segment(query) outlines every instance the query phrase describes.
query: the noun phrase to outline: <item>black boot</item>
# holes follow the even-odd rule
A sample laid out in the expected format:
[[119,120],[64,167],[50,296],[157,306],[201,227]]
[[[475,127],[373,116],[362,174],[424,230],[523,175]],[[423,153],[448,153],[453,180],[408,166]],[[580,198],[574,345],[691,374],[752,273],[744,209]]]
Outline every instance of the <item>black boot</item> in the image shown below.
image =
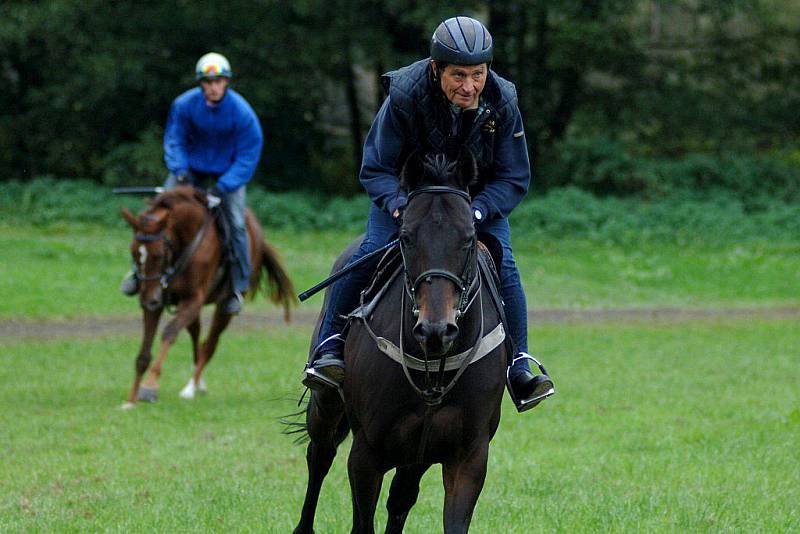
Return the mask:
[[134,271],[129,271],[123,279],[120,284],[120,290],[124,295],[128,296],[132,296],[136,295],[139,291],[139,286],[138,279]]
[[344,340],[341,334],[337,334],[327,338],[319,344],[312,354],[310,361],[305,370],[305,375],[302,382],[307,387],[314,390],[319,390],[331,387],[340,389],[343,383],[345,371],[345,364],[343,358],[343,352]]
[[[507,371],[507,387],[518,412],[523,412],[533,408],[541,402],[555,393],[554,383],[540,362],[527,353],[520,352],[513,360]],[[535,375],[530,369],[528,361],[532,361],[538,366],[542,373],[541,375]]]
[[237,291],[233,291],[229,299],[226,301],[224,310],[227,314],[231,315],[235,315],[241,312],[243,305],[243,301],[244,299],[242,293]]

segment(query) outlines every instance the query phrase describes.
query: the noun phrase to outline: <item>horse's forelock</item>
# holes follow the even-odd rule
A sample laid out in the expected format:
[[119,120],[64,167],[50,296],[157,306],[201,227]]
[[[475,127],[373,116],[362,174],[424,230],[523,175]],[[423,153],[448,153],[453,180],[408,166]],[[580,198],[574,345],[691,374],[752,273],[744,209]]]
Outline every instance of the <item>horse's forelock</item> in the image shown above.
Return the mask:
[[444,154],[433,154],[425,157],[423,161],[424,178],[424,182],[433,185],[451,185],[453,182],[453,174],[455,174],[457,162],[448,160]]

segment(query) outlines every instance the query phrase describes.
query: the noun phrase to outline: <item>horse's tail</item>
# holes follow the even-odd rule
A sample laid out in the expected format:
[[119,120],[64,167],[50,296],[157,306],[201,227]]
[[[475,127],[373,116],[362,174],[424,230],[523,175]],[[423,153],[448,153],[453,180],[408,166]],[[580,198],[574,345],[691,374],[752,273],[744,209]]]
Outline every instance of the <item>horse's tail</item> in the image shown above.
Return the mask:
[[295,435],[294,444],[302,444],[307,443],[310,439],[306,418],[307,404],[304,404],[302,397],[300,403],[304,407],[296,412],[281,417],[277,420],[285,427],[281,431],[282,434],[289,436]]
[[[262,288],[272,302],[282,306],[284,310],[284,320],[289,323],[291,309],[297,302],[293,285],[276,250],[265,239],[261,239],[261,265],[267,274],[266,282]],[[258,288],[261,284],[261,270],[255,274],[256,276],[254,287]]]

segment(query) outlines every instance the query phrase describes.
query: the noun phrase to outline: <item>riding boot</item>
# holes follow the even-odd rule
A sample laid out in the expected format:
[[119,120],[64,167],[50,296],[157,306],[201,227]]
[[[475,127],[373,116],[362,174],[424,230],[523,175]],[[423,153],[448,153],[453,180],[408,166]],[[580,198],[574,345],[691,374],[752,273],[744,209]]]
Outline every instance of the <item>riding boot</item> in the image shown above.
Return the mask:
[[305,370],[305,374],[302,383],[307,387],[314,390],[321,390],[328,387],[341,388],[345,373],[345,364],[343,358],[344,336],[337,333],[323,340],[315,349]]
[[224,310],[226,314],[235,315],[241,312],[243,305],[244,299],[242,293],[234,290],[231,295],[226,302]]
[[[512,361],[507,370],[507,385],[509,393],[519,413],[533,408],[541,402],[555,393],[554,384],[541,363],[530,355],[520,351]],[[535,362],[542,374],[536,375],[530,368],[529,361]]]
[[136,295],[139,291],[139,286],[138,279],[134,271],[129,271],[125,276],[121,282],[119,287],[121,292],[127,296],[132,296]]

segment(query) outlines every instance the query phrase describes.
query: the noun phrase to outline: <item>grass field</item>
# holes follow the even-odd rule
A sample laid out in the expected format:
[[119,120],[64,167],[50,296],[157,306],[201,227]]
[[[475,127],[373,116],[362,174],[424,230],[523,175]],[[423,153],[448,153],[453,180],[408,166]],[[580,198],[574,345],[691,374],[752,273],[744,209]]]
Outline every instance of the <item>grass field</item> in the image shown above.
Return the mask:
[[[724,307],[800,305],[800,243],[753,243],[733,245],[679,247],[673,244],[644,243],[633,247],[571,239],[531,240],[520,234],[514,237],[515,252],[531,308],[594,308],[667,306]],[[0,272],[0,318],[63,318],[139,314],[137,303],[118,294],[117,286],[130,264],[129,245],[132,233],[120,225],[112,230],[98,227],[55,226],[46,229],[0,226],[0,248],[3,252]],[[268,237],[280,251],[298,291],[306,289],[326,276],[335,257],[354,236],[326,233],[295,234],[283,231],[268,233]],[[266,309],[270,306],[262,300],[249,305],[256,309]],[[316,310],[321,301],[317,297],[306,305]]]
[[[786,532],[800,529],[800,407],[798,353],[800,330],[794,322],[749,320],[698,324],[555,326],[534,328],[536,344],[558,382],[559,395],[530,413],[517,415],[506,400],[503,419],[492,449],[488,479],[474,517],[473,532],[602,532],[613,531],[712,532]],[[191,531],[288,532],[298,518],[305,482],[303,449],[281,434],[276,418],[293,410],[308,332],[303,328],[273,328],[257,333],[233,333],[224,338],[221,354],[208,371],[209,395],[190,403],[176,397],[188,374],[188,344],[184,336],[166,365],[160,402],[125,413],[116,409],[128,389],[136,340],[118,337],[89,341],[3,342],[0,348],[0,446],[5,458],[0,467],[0,532],[104,531],[135,532]],[[350,513],[344,448],[336,462],[322,496],[318,532],[344,532],[349,529]],[[410,516],[408,533],[440,531],[442,493],[438,468],[425,476],[420,501]],[[385,521],[385,485],[377,522]]]
[[[752,317],[695,321],[533,325],[532,344],[556,380],[559,394],[532,412],[518,416],[505,398],[503,421],[492,446],[488,478],[474,518],[472,532],[784,532],[800,530],[800,330],[796,320]],[[282,434],[277,418],[295,410],[311,326],[266,326],[262,329],[228,331],[207,374],[210,394],[188,403],[176,395],[189,376],[189,342],[183,333],[165,366],[159,403],[124,413],[118,409],[130,386],[139,335],[45,339],[0,337],[0,516],[0,532],[188,531],[287,532],[296,524],[305,487],[304,449]],[[679,306],[695,308],[797,306],[800,302],[800,247],[795,243],[755,243],[709,247],[648,244],[632,247],[576,240],[529,241],[515,235],[516,250],[531,307],[599,308]],[[112,230],[73,226],[26,229],[0,225],[0,320],[83,320],[139,314],[136,302],[118,295],[116,285],[127,267],[130,233],[121,226]],[[349,235],[271,233],[300,290],[320,280]],[[345,465],[347,441],[322,493],[317,532],[347,532],[350,526],[350,500]],[[407,523],[409,533],[441,531],[442,486],[438,467],[425,475],[420,500]],[[379,509],[379,530],[384,521],[387,478]],[[247,311],[270,308],[261,301],[247,305]],[[320,305],[317,297],[305,306],[310,310]]]

